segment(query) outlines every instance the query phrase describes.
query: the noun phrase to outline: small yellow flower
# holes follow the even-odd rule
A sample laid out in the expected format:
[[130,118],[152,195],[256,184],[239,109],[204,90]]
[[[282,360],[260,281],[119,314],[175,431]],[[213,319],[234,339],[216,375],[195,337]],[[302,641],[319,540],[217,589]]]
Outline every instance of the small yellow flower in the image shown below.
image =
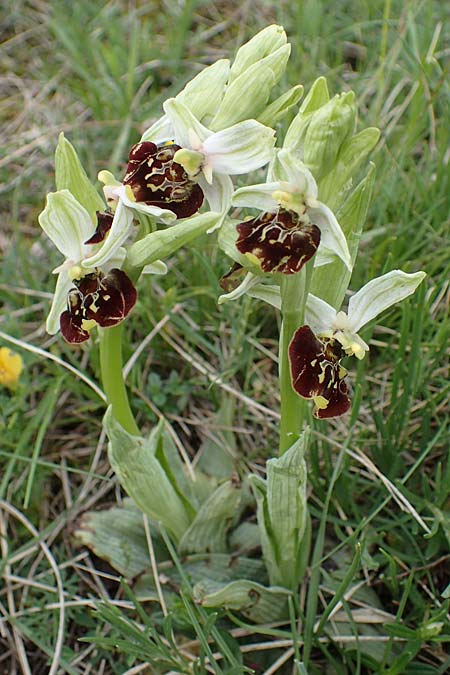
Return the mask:
[[17,383],[23,368],[23,362],[21,357],[5,347],[0,347],[0,384],[11,389],[14,389]]

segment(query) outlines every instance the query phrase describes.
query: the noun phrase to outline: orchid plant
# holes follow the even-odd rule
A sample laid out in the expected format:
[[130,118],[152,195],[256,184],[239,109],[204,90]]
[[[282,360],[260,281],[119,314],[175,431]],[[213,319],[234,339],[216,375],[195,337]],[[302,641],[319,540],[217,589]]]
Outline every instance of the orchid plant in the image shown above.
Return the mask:
[[[310,525],[306,497],[307,481],[306,460],[310,439],[311,414],[321,421],[347,414],[352,404],[343,361],[350,357],[363,358],[370,347],[357,333],[383,311],[413,293],[426,274],[393,270],[375,279],[353,294],[348,288],[374,180],[374,168],[366,162],[378,139],[378,130],[370,128],[355,134],[356,104],[352,91],[330,99],[325,79],[319,77],[297,110],[304,89],[298,84],[277,97],[273,91],[283,75],[291,47],[281,26],[269,26],[240,48],[232,65],[226,58],[202,70],[178,95],[164,102],[162,115],[129,151],[126,168],[120,181],[105,169],[98,176],[103,185],[103,199],[88,178],[71,144],[61,134],[56,151],[56,192],[50,194],[38,222],[64,258],[54,271],[58,276],[46,328],[52,336],[60,330],[65,341],[75,344],[99,339],[103,385],[109,406],[104,423],[110,441],[109,458],[120,483],[138,508],[132,517],[149,516],[156,535],[160,523],[169,532],[181,553],[212,554],[219,570],[223,553],[229,553],[230,530],[238,531],[250,484],[258,522],[252,526],[253,541],[263,549],[264,569],[244,557],[246,571],[235,579],[223,570],[210,578],[203,566],[204,581],[193,588],[202,604],[236,609],[256,621],[285,615],[287,597],[304,576],[309,554]],[[209,232],[233,266],[220,281],[224,291],[217,302],[237,301],[245,294],[268,304],[282,315],[279,348],[280,414],[279,454],[267,462],[267,478],[249,474],[238,483],[232,475],[217,477],[187,473],[164,420],[145,437],[138,428],[127,396],[122,367],[123,327],[135,308],[141,274],[165,274],[165,259],[203,233]],[[79,529],[77,537],[111,559],[112,552],[100,549],[95,532],[106,526],[106,520],[92,514],[89,524]],[[275,136],[278,121],[295,113],[283,139]],[[129,571],[123,559],[113,557],[121,573]],[[258,599],[249,606],[249,593],[256,590]],[[358,184],[354,178],[365,170],[365,175]],[[341,310],[348,292],[348,310]]]

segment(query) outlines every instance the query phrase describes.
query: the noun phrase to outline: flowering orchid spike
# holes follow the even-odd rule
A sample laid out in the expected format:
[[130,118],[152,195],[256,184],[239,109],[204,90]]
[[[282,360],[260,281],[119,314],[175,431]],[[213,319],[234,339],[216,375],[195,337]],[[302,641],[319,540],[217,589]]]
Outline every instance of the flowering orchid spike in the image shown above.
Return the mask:
[[[263,271],[280,271],[288,274],[298,272],[318,249],[314,264],[324,264],[319,254],[331,251],[342,260],[351,271],[351,258],[345,237],[334,215],[329,208],[318,200],[318,188],[311,173],[288,149],[281,149],[268,170],[268,183],[238,189],[234,194],[232,202],[235,206],[257,208],[266,212],[261,217],[237,226],[239,236],[236,244],[239,251],[253,256],[259,260]],[[278,235],[273,228],[269,230],[267,226],[269,222],[277,222]],[[286,265],[281,265],[277,260],[284,261]]]

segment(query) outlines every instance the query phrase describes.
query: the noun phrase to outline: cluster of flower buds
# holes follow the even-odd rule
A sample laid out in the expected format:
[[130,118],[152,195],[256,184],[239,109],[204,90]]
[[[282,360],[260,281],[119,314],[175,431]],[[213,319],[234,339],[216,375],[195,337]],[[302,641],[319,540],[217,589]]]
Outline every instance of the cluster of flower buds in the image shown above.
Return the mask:
[[[280,307],[279,275],[297,275],[310,259],[314,265],[309,305],[318,321],[299,327],[289,348],[293,386],[300,396],[315,400],[317,417],[330,417],[346,411],[349,404],[341,360],[344,355],[363,356],[367,347],[355,332],[374,314],[360,309],[357,320],[352,320],[356,297],[360,305],[376,307],[377,313],[415,290],[424,273],[408,275],[397,271],[373,281],[351,299],[348,316],[339,311],[348,285],[371,192],[373,168],[356,187],[352,182],[378,140],[378,129],[367,129],[355,134],[356,106],[352,91],[330,99],[324,78],[319,78],[308,93],[278,147],[274,127],[299,102],[304,90],[300,84],[275,97],[274,90],[282,78],[291,51],[283,27],[272,25],[263,30],[239,49],[232,64],[225,58],[202,70],[179,94],[163,103],[163,114],[129,151],[128,166],[120,182],[109,171],[100,171],[104,200],[89,181],[72,146],[61,134],[56,154],[56,192],[48,194],[46,207],[39,217],[40,225],[66,259],[54,271],[58,276],[53,303],[46,323],[51,335],[60,330],[68,342],[84,342],[95,326],[110,327],[125,319],[138,298],[133,282],[142,272],[165,273],[164,258],[199,234],[219,229],[219,245],[234,261],[233,271],[222,280],[227,293],[220,297],[220,303],[247,293]],[[257,170],[257,179],[242,186],[235,190],[233,176],[247,176]],[[229,217],[230,208],[249,209],[239,220]],[[260,170],[267,165],[268,169],[264,181]],[[382,285],[385,300],[378,302]]]

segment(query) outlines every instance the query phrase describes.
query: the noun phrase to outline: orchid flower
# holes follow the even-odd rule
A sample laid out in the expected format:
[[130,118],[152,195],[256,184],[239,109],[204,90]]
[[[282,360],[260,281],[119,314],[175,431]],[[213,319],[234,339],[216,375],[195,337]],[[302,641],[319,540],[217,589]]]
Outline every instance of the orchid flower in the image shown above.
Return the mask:
[[112,245],[106,246],[112,231],[127,231],[133,219],[132,211],[122,206],[118,207],[114,215],[106,213],[97,213],[98,222],[96,228],[88,212],[67,189],[48,194],[45,208],[38,218],[42,228],[65,258],[64,262],[52,271],[58,276],[52,304],[46,323],[47,332],[54,335],[60,327],[64,336],[69,342],[80,342],[88,339],[90,329],[95,325],[114,325],[126,316],[136,301],[136,291],[125,273],[119,269],[123,262],[126,252],[121,246],[121,238],[117,236]]
[[240,188],[234,194],[232,201],[234,206],[256,208],[264,212],[261,216],[245,221],[237,226],[238,234],[236,246],[241,253],[245,254],[254,262],[258,262],[264,272],[296,273],[319,249],[315,259],[315,266],[327,263],[331,252],[341,258],[350,271],[352,267],[351,258],[345,237],[332,211],[324,204],[318,200],[318,188],[313,176],[304,164],[288,149],[280,149],[269,169],[267,183]]
[[348,313],[337,311],[326,302],[310,294],[307,301],[306,318],[310,325],[301,326],[294,334],[289,347],[289,356],[293,389],[302,397],[313,399],[316,406],[314,417],[325,418],[341,415],[349,409],[350,404],[344,379],[347,373],[340,363],[343,357],[353,355],[362,360],[369,348],[358,334],[360,329],[386,309],[409,296],[414,292],[425,276],[424,271],[408,274],[398,270],[394,270],[369,282],[349,299]]
[[230,176],[250,172],[269,162],[272,156],[274,143],[274,131],[254,120],[246,120],[215,133],[206,128],[183,103],[176,99],[169,99],[163,106],[174,133],[174,138],[156,137],[151,139],[155,144],[171,141],[179,146],[173,157],[174,161],[182,166],[191,180],[198,184],[209,203],[210,209],[224,214],[230,206],[233,186]]

